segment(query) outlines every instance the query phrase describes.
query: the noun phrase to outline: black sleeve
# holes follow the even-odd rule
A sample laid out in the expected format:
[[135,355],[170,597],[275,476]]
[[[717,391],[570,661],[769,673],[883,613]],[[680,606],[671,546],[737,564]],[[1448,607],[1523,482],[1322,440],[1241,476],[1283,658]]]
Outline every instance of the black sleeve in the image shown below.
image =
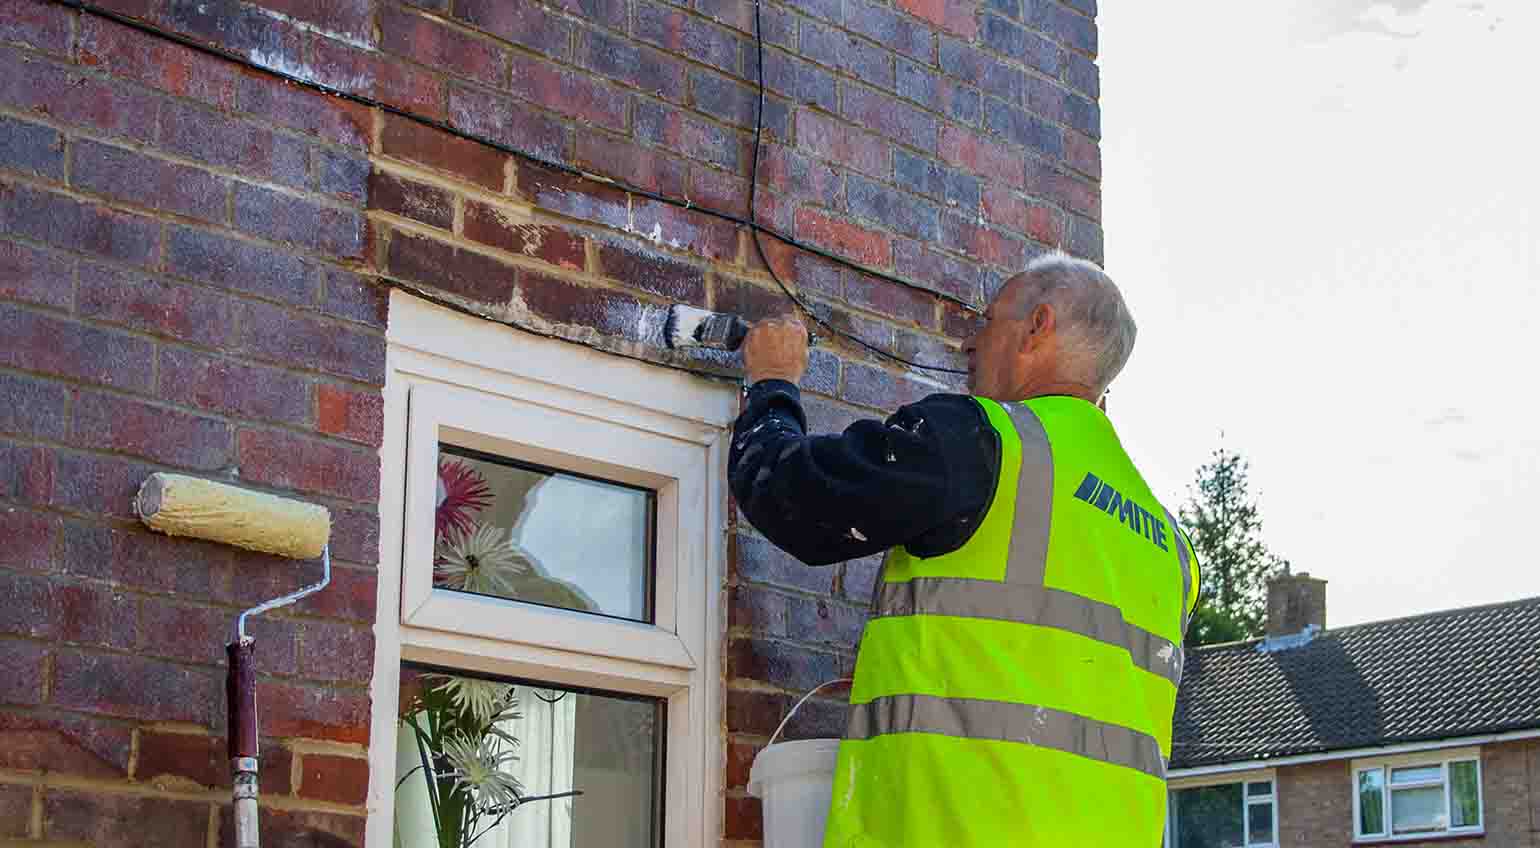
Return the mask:
[[842,435],[807,435],[799,389],[787,381],[768,380],[752,386],[745,409],[736,422],[729,460],[729,483],[742,515],[774,544],[807,564],[822,565],[862,557],[904,544],[917,554],[931,556],[959,546],[977,525],[992,496],[998,463],[998,440],[982,409],[969,396],[937,394],[902,408],[884,422],[872,419],[853,422]]

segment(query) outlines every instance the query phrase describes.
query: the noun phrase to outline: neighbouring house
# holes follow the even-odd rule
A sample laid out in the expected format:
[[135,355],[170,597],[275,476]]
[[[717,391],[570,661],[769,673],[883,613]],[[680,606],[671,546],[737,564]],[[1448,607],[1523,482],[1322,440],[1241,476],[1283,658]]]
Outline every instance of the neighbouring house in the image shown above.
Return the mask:
[[[986,297],[1031,257],[1054,248],[1101,259],[1097,0],[0,0],[0,596],[0,843],[183,846],[230,843],[223,652],[239,610],[315,579],[320,567],[149,533],[134,519],[133,495],[150,473],[175,470],[323,504],[332,511],[332,585],[296,606],[256,618],[264,846],[436,845],[423,763],[443,776],[475,752],[496,759],[501,778],[480,781],[484,799],[552,795],[508,814],[483,804],[484,845],[749,846],[761,840],[760,805],[745,792],[749,763],[799,695],[850,670],[877,566],[874,558],[811,570],[788,558],[735,518],[724,482],[725,442],[740,399],[733,358],[665,348],[661,317],[675,301],[762,317],[788,308],[770,268],[834,328],[923,365],[952,367]],[[957,383],[957,376],[900,365],[827,331],[803,385],[812,427],[831,431]],[[765,225],[819,253],[765,235],[768,269],[740,221],[748,212],[760,78],[759,17],[766,89],[754,211]],[[791,737],[840,733],[843,702],[821,694],[787,727]],[[465,798],[445,776],[446,811]]]
[[1540,847],[1540,597],[1331,629],[1326,628],[1325,581],[1302,573],[1277,578],[1270,584],[1266,638],[1190,649],[1179,694],[1170,776],[1169,848],[1253,847],[1312,848],[1382,843],[1430,846],[1452,841],[1513,848]]

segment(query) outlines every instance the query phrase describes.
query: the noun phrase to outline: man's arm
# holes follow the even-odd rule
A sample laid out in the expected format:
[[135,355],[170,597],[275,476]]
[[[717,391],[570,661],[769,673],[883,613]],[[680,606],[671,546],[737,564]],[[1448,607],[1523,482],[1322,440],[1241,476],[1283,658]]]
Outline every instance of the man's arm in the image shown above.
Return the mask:
[[747,406],[736,422],[729,462],[729,481],[742,515],[773,543],[809,565],[822,565],[857,558],[923,539],[933,551],[915,551],[931,556],[960,545],[977,525],[992,496],[998,461],[996,437],[974,400],[961,395],[935,395],[901,409],[885,422],[864,419],[853,424],[841,435],[807,436],[798,387],[780,378],[757,381],[749,391]]

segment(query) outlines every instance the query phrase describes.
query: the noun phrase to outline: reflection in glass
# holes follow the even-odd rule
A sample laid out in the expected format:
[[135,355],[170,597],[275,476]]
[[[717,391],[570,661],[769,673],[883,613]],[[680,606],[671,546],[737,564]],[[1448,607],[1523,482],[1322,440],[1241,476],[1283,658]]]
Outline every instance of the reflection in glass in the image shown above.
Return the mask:
[[1249,826],[1248,839],[1248,845],[1271,845],[1273,841],[1273,804],[1269,802],[1252,802],[1248,807]]
[[661,837],[661,776],[663,772],[663,703],[656,699],[593,693],[407,666],[401,672],[401,706],[396,768],[395,845],[399,848],[580,848],[600,845],[621,848],[657,848]]
[[1174,791],[1175,840],[1173,848],[1238,848],[1243,845],[1243,796],[1240,782]]
[[1472,761],[1453,762],[1449,764],[1450,787],[1452,793],[1451,806],[1453,818],[1451,825],[1455,827],[1476,827],[1481,823],[1477,767],[1476,761]]
[[1358,781],[1360,824],[1360,833],[1367,835],[1384,834],[1383,792],[1384,788],[1383,770],[1377,768],[1359,772]]
[[647,622],[653,621],[653,551],[655,496],[651,491],[516,462],[441,443],[435,523],[435,586]]
[[1422,788],[1393,790],[1391,794],[1393,832],[1400,834],[1445,829],[1444,806],[1444,790],[1441,785]]

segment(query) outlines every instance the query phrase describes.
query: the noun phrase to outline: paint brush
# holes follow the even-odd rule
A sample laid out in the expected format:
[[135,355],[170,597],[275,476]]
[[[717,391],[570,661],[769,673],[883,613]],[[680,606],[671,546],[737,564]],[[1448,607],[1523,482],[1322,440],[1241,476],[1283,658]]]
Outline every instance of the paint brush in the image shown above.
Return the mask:
[[[711,311],[680,304],[670,307],[664,327],[664,338],[669,347],[675,349],[697,347],[727,351],[736,351],[742,344],[751,327],[748,322],[736,315]],[[808,343],[811,347],[819,342],[818,337],[809,333]]]

